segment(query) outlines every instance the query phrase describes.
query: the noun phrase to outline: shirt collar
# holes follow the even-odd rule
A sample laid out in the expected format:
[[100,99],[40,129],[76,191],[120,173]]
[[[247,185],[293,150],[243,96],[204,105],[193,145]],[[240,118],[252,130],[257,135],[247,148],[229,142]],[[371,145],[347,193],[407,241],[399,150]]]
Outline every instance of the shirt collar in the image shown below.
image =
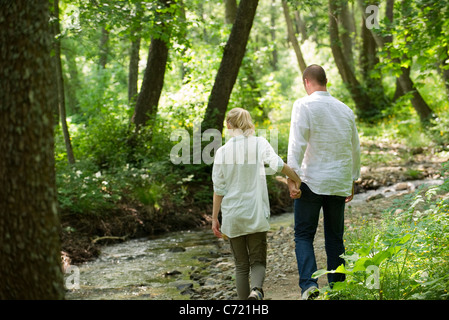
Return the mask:
[[326,96],[330,96],[330,93],[327,91],[316,91],[312,93],[311,96],[313,95]]

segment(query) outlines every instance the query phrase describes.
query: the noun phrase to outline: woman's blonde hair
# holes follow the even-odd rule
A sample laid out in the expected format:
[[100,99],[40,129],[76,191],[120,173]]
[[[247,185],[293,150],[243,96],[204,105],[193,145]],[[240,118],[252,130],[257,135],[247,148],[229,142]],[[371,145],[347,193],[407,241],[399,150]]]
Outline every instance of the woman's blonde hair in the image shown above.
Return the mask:
[[255,127],[253,123],[252,124],[252,119],[250,114],[247,110],[240,108],[232,108],[228,113],[226,119],[227,124],[232,128],[230,129],[236,130],[238,134],[242,134],[246,137],[255,133]]

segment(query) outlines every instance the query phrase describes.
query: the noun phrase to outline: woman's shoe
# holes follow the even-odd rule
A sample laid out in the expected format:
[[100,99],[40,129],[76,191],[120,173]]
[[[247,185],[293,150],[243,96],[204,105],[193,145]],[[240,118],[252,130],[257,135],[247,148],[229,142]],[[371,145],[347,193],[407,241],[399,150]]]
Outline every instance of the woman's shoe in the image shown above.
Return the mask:
[[249,296],[248,295],[248,300],[263,300],[264,294],[262,289],[260,288],[253,288]]

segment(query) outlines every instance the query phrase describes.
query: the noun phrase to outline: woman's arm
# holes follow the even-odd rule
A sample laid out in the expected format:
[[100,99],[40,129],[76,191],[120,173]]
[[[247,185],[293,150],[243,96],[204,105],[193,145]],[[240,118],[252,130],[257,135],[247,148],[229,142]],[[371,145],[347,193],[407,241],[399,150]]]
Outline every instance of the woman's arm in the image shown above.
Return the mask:
[[300,178],[296,173],[291,167],[284,163],[284,166],[281,172],[286,175],[295,182],[299,184],[301,183],[301,179]]
[[212,229],[214,233],[218,238],[222,237],[220,230],[220,224],[218,220],[218,216],[221,206],[222,200],[224,196],[217,195],[214,191],[213,200],[213,204],[212,223]]
[[285,163],[284,166],[281,172],[289,177],[287,181],[290,192],[290,197],[294,199],[299,198],[300,198],[301,194],[300,185],[301,187],[301,180],[294,170],[289,166]]

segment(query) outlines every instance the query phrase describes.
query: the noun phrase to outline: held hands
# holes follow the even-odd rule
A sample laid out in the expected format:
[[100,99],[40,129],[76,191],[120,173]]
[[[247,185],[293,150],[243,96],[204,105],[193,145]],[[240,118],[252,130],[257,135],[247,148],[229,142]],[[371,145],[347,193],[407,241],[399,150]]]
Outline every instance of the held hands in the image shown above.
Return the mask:
[[301,197],[300,182],[296,182],[289,178],[287,180],[290,193],[290,197],[293,199],[297,199]]

